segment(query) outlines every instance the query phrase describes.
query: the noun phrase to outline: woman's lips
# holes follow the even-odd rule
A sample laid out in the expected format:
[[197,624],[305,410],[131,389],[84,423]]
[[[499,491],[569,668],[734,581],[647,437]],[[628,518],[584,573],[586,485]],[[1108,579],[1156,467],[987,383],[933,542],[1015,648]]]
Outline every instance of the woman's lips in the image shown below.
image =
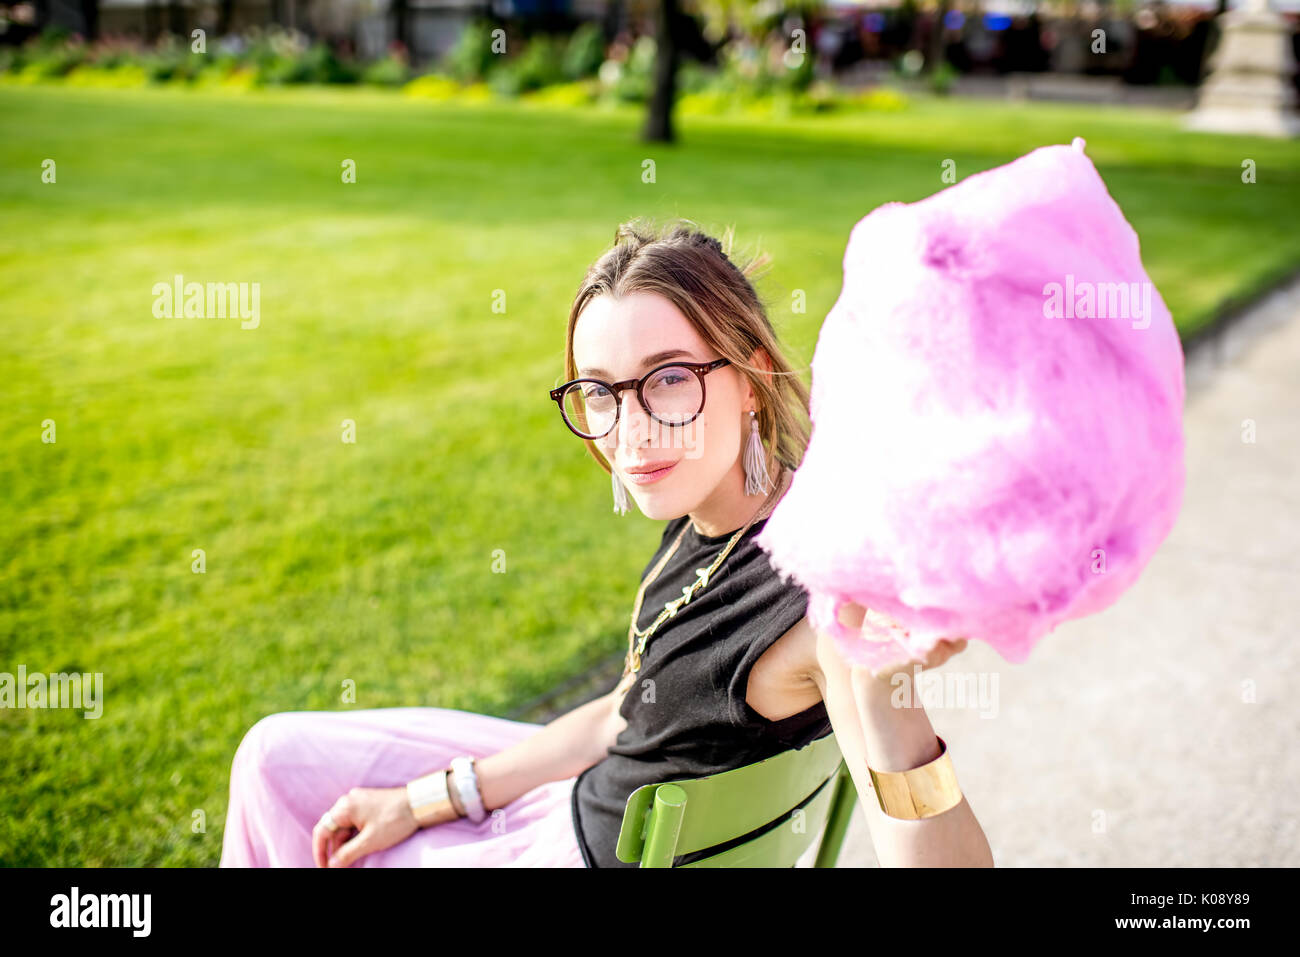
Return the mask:
[[648,485],[659,481],[668,475],[675,468],[676,462],[672,465],[655,471],[644,473],[627,473],[628,479],[633,483],[639,485]]

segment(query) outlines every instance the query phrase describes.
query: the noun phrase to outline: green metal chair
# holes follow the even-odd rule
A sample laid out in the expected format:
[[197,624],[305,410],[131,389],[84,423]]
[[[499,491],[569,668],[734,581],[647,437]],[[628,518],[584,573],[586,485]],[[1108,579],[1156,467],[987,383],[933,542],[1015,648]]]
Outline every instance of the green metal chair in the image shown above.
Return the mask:
[[[822,837],[813,867],[834,867],[858,794],[832,732],[804,746],[756,763],[719,774],[642,786],[629,795],[615,852],[623,863],[639,862],[641,867],[673,867],[675,858],[731,842],[731,847],[677,867],[794,867],[819,833]],[[762,828],[762,832],[744,841],[738,839]]]

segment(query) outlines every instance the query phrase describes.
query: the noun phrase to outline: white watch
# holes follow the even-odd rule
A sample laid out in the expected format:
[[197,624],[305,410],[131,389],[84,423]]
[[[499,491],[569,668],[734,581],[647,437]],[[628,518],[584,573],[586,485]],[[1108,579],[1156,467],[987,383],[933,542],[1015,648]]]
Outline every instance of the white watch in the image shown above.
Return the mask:
[[469,819],[476,823],[482,822],[487,816],[481,797],[473,757],[462,756],[451,759],[450,765],[456,790]]

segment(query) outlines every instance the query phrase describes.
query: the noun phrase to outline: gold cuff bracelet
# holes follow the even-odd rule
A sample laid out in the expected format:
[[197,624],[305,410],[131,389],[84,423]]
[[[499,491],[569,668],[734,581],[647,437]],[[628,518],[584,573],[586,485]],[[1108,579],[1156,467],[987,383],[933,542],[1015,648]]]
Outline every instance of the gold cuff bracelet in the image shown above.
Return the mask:
[[941,737],[936,736],[942,749],[940,755],[923,765],[904,771],[878,771],[868,768],[881,810],[891,817],[914,820],[935,816],[953,807],[961,801],[962,797],[946,744]]

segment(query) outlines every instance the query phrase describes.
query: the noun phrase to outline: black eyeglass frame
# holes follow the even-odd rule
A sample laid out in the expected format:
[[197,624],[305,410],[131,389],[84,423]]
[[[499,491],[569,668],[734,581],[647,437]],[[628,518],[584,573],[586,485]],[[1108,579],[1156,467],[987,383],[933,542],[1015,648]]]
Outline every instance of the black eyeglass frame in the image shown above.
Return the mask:
[[[723,357],[709,362],[697,363],[678,361],[667,362],[647,372],[644,376],[612,383],[597,378],[585,377],[572,380],[550,391],[549,395],[556,402],[562,419],[571,432],[581,438],[591,440],[603,438],[617,427],[622,406],[620,398],[622,392],[630,388],[635,390],[642,407],[656,422],[673,427],[680,427],[690,423],[702,412],[707,398],[705,376],[710,372],[730,363],[729,359]],[[688,369],[697,376],[701,387],[700,407],[690,418],[679,422],[668,422],[661,419],[650,410],[644,398],[643,386],[655,374],[665,369],[674,367]],[[564,411],[564,396],[570,388],[584,382],[598,384],[610,391],[615,398],[615,414],[609,429],[598,435],[584,434],[573,427]]]

